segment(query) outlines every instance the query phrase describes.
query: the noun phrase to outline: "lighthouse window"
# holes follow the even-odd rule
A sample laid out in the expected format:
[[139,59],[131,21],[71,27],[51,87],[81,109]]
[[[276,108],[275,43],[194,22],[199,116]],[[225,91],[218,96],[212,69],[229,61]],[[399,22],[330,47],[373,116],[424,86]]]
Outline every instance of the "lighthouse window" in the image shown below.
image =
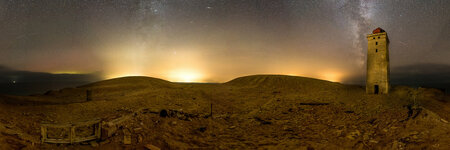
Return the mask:
[[374,44],[378,45],[378,42],[377,42]]
[[378,52],[378,49],[376,49],[376,52]]

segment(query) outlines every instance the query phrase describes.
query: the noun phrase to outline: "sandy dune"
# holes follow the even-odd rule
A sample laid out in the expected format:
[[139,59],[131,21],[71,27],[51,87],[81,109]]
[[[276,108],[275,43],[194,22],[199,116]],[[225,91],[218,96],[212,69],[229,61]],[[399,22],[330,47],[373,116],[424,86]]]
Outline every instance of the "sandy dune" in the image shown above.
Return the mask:
[[[41,95],[27,96],[0,96],[0,149],[111,149],[145,149],[145,145],[151,144],[163,149],[190,149],[194,148],[217,149],[331,149],[341,148],[352,149],[375,149],[379,148],[390,149],[450,149],[450,126],[448,122],[450,111],[449,97],[434,89],[414,89],[400,86],[394,87],[390,95],[366,95],[363,87],[349,85],[302,77],[275,75],[257,75],[238,78],[225,83],[174,83],[159,79],[147,77],[127,77],[103,81],[79,87],[47,92]],[[96,119],[107,121],[124,116],[131,116],[114,135],[104,140],[71,144],[40,144],[40,123],[60,124],[81,122]],[[131,133],[131,144],[124,144],[124,133]],[[86,101],[86,90],[92,91],[91,101]],[[161,110],[165,110],[168,114],[161,114]]]

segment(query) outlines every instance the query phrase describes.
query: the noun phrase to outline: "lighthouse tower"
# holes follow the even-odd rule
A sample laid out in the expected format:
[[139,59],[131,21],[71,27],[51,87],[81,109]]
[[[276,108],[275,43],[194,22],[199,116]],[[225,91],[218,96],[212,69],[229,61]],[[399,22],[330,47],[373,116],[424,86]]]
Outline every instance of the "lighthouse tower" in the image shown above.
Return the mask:
[[388,51],[389,44],[389,40],[386,32],[382,28],[378,28],[374,30],[372,34],[367,35],[368,44],[367,63],[366,89],[366,93],[371,94],[389,94],[389,86],[390,82],[389,75],[390,71],[389,62],[389,49]]

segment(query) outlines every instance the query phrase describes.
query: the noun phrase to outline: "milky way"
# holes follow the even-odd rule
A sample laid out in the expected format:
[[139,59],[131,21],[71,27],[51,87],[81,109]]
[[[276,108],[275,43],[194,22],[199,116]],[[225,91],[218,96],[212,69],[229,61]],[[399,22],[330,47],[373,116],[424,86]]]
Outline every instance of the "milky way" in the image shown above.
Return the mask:
[[392,68],[418,64],[433,64],[450,65],[450,28],[450,1],[438,0],[395,1],[391,0],[369,1],[340,0],[324,1],[314,1],[286,0],[280,1],[258,0],[167,0],[104,1],[100,0],[66,0],[62,1],[0,0],[0,65],[19,70],[59,73],[101,73],[103,78],[109,78],[132,75],[141,75],[152,76],[173,81],[223,82],[239,76],[254,74],[282,74],[306,76],[335,81],[342,81],[347,78],[364,75],[367,43],[364,37],[377,27],[381,27],[387,31],[391,41],[390,54]]

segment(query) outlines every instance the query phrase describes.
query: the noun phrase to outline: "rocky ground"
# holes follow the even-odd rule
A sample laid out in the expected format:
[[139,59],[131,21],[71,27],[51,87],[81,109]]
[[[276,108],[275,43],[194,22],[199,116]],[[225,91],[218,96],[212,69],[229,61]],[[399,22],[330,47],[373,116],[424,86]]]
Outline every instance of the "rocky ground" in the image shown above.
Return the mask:
[[[450,126],[448,122],[450,113],[449,96],[436,89],[413,88],[398,86],[393,88],[390,95],[366,95],[364,87],[348,85],[308,78],[288,76],[268,75],[259,75],[238,78],[227,83],[216,84],[175,83],[148,77],[129,77],[103,81],[79,87],[47,92],[41,95],[23,96],[0,96],[0,149],[153,149],[157,147],[163,149],[450,149]],[[59,144],[41,143],[41,124],[68,124],[87,121],[97,119],[105,123],[121,120],[117,125],[118,129],[111,135],[100,140],[69,144]],[[86,99],[86,90],[91,92],[90,101]]]

